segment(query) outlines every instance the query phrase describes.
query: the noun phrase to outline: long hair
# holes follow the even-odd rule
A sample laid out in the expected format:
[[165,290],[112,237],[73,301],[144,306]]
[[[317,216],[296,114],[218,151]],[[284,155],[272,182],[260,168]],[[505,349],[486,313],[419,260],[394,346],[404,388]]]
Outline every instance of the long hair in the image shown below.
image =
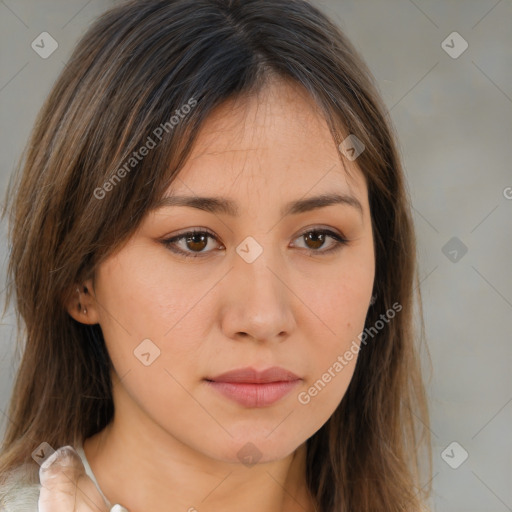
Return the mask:
[[[376,256],[375,303],[368,310],[365,326],[374,326],[396,302],[402,310],[361,349],[350,385],[333,415],[307,442],[307,484],[320,512],[419,511],[430,492],[431,461],[428,410],[419,354],[424,333],[411,207],[393,128],[369,69],[340,29],[307,0],[135,0],[114,7],[96,20],[79,42],[39,114],[24,156],[8,188],[10,254],[6,305],[15,302],[21,358],[7,415],[9,419],[0,454],[0,479],[19,464],[32,463],[31,452],[44,440],[54,447],[74,445],[102,430],[114,416],[110,374],[111,364],[99,326],[86,326],[72,319],[65,307],[77,283],[94,276],[96,267],[131,237],[147,211],[158,201],[183,166],[204,119],[228,98],[255,94],[274,76],[300,83],[320,107],[337,147],[351,133],[366,147],[356,160],[367,182]],[[132,154],[151,139],[155,147],[142,159],[127,166]],[[168,121],[178,115],[178,123]]]

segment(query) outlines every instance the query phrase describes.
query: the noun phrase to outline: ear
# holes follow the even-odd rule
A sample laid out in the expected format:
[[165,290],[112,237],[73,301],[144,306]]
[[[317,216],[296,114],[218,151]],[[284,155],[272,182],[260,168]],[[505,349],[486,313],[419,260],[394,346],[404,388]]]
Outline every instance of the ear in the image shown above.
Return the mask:
[[92,279],[89,279],[80,284],[75,284],[71,293],[71,297],[67,304],[67,310],[71,317],[81,323],[92,325],[100,323],[99,322],[98,308],[94,293]]

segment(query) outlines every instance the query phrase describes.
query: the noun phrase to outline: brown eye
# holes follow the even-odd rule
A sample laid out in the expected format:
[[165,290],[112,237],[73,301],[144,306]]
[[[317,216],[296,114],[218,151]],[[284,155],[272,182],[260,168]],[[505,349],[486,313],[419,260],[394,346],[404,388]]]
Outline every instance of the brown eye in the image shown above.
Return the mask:
[[318,249],[322,247],[322,246],[325,242],[325,233],[321,232],[310,232],[305,235],[303,235],[305,240],[308,245],[308,247],[314,249]]
[[[210,232],[202,230],[193,230],[195,231],[186,232],[161,242],[172,251],[185,257],[197,257],[206,256],[213,251],[206,250],[210,238],[217,241],[217,238]],[[181,243],[181,247],[179,247],[178,243]]]
[[[174,253],[187,257],[197,257],[208,256],[213,250],[206,250],[210,239],[218,242],[218,240],[213,234],[208,231],[202,230],[195,230],[180,234],[169,239],[163,240],[162,243]],[[341,248],[342,245],[346,245],[349,241],[331,230],[321,229],[311,229],[302,233],[297,239],[302,239],[306,245],[305,250],[311,253],[322,255],[333,252]],[[333,240],[327,249],[321,249],[325,246],[327,238]],[[220,249],[224,248],[220,243]]]
[[[311,229],[304,232],[297,238],[303,240],[306,246],[305,249],[311,253],[326,254],[340,249],[342,245],[347,245],[349,241],[331,230],[319,229]],[[327,249],[321,249],[329,238],[333,240],[333,241]]]
[[209,236],[201,233],[198,233],[191,236],[187,237],[185,242],[188,248],[194,252],[201,252],[207,245]]

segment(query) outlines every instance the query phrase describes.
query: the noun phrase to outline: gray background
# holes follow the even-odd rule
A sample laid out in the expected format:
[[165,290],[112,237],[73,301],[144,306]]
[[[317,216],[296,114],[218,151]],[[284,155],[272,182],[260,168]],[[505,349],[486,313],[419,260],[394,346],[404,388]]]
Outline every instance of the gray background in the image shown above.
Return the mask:
[[[407,0],[319,0],[312,2],[331,15],[358,48],[374,74],[397,132],[412,199],[417,236],[427,340],[433,368],[428,387],[431,409],[434,467],[432,510],[475,512],[512,512],[512,345],[510,340],[512,308],[512,140],[512,4],[510,0],[461,1]],[[0,0],[0,56],[1,154],[0,191],[3,195],[7,181],[28,137],[37,112],[75,44],[91,21],[114,2],[99,0]],[[13,316],[11,312],[0,325],[0,435],[7,424],[6,408],[15,370]],[[31,49],[31,43],[42,31],[48,31],[58,42],[58,50],[44,60]],[[5,221],[1,226],[1,275],[4,281],[7,250]],[[456,30],[469,46],[457,59],[444,51],[460,52],[462,40],[447,36]],[[449,466],[459,461],[464,449],[470,456],[456,470]],[[459,444],[447,450],[444,460],[440,453],[454,441]]]

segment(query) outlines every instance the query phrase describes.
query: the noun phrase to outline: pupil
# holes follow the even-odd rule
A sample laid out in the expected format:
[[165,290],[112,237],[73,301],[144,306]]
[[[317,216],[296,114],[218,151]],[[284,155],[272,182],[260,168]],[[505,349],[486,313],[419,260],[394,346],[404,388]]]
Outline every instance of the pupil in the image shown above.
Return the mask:
[[[195,234],[187,238],[187,245],[188,243],[190,249],[195,250],[195,249],[199,250],[204,249],[205,245],[204,243],[204,239],[206,238],[204,234]],[[190,243],[195,244],[199,243],[201,246],[201,244],[204,246],[200,247],[194,247],[189,245]],[[202,239],[201,240],[200,242],[196,242],[193,240],[198,238]]]
[[314,248],[318,248],[322,246],[324,241],[323,239],[324,235],[323,233],[308,233],[310,234],[306,235],[308,239],[314,243]]

